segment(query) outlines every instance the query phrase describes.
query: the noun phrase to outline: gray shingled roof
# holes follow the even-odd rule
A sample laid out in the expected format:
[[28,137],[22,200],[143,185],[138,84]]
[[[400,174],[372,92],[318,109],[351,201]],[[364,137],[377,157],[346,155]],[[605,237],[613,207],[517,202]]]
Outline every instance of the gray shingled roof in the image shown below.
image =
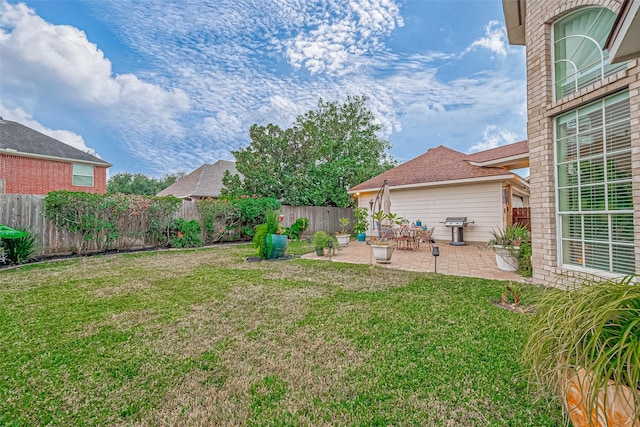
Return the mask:
[[223,160],[220,160],[213,164],[204,164],[189,174],[180,179],[165,189],[158,193],[158,196],[163,196],[172,195],[179,198],[188,198],[219,197],[223,187],[222,180],[224,172],[228,170],[232,175],[237,173],[235,162]]
[[18,154],[51,157],[65,160],[78,161],[109,167],[111,164],[95,156],[89,154],[19,123],[2,119],[0,117],[0,149],[9,150],[15,150]]

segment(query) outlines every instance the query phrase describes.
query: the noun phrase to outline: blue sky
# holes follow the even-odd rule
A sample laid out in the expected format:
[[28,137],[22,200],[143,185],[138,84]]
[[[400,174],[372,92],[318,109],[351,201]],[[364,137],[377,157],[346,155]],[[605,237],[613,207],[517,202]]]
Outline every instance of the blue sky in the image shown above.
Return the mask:
[[526,139],[526,85],[524,48],[507,44],[501,0],[319,0],[182,0],[178,1],[104,0],[47,0],[23,2],[0,0],[0,116],[19,122],[96,155],[113,164],[110,173],[137,172],[156,177],[180,171],[190,172],[204,163],[212,163],[220,159],[233,160],[231,151],[249,145],[248,131],[251,124],[291,126],[295,117],[316,107],[318,98],[341,102],[348,94],[369,96],[369,107],[385,129],[381,136],[392,143],[391,155],[402,163],[440,144],[467,153]]

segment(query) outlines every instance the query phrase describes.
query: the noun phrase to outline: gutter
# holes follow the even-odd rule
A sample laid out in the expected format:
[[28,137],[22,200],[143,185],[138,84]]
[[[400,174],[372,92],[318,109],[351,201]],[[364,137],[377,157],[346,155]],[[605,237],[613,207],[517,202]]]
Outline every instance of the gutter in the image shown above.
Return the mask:
[[[424,183],[407,184],[388,187],[393,190],[427,187],[443,186],[470,183],[487,182],[495,181],[508,180],[510,179],[515,180],[527,188],[529,188],[529,183],[515,173],[488,177],[459,179],[457,180],[439,181]],[[365,192],[378,192],[379,187],[372,188],[358,189],[359,190],[352,189],[347,191],[348,194],[354,194],[358,192],[364,193]]]

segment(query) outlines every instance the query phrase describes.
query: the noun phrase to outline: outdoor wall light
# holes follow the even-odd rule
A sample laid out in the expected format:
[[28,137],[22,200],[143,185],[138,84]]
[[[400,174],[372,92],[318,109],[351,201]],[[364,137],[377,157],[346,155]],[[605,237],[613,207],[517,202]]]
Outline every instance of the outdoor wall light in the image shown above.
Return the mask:
[[439,249],[439,247],[434,245],[432,248],[432,254],[434,257],[434,272],[437,272],[437,258],[440,254]]

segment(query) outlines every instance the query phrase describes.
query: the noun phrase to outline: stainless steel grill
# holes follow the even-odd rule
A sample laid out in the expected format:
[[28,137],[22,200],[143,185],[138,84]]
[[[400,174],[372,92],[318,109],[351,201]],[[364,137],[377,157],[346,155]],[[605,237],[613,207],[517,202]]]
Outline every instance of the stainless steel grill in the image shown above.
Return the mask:
[[446,227],[451,228],[452,234],[452,238],[450,244],[451,245],[461,246],[466,244],[463,237],[463,228],[467,226],[470,223],[467,219],[467,217],[447,217],[444,223]]

